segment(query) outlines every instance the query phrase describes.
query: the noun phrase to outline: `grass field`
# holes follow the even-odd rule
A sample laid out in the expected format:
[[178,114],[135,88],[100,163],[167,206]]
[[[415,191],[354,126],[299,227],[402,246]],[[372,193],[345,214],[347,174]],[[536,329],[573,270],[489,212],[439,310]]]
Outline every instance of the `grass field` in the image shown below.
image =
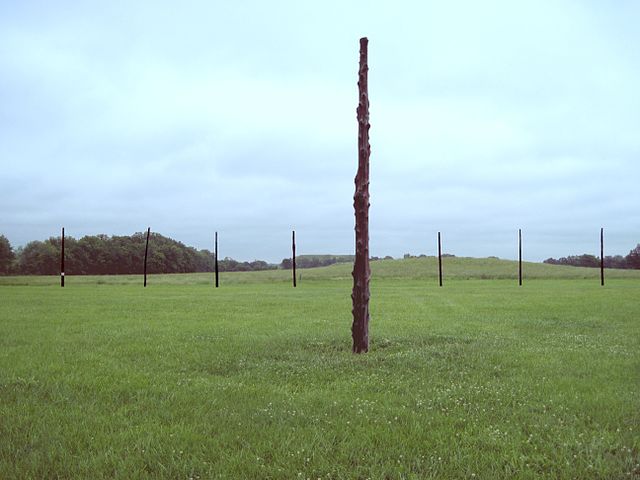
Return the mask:
[[434,259],[373,262],[371,352],[358,356],[350,354],[350,265],[301,271],[302,280],[296,290],[290,287],[288,271],[223,274],[221,289],[211,288],[211,274],[150,276],[148,288],[142,289],[140,277],[69,277],[63,290],[55,277],[0,277],[0,478],[359,478],[487,478],[640,478],[640,272],[607,272],[607,285],[600,288],[597,270],[526,263],[524,287],[517,286],[514,262],[446,258],[444,288],[437,287]]

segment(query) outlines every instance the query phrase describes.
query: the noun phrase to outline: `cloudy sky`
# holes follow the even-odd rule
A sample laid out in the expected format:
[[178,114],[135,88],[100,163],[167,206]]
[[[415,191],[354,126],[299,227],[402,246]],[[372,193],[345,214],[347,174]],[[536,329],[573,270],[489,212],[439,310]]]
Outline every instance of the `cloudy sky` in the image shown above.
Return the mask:
[[636,1],[396,1],[392,2],[298,1],[40,1],[0,2],[0,230],[15,246],[58,234],[61,226],[76,239],[86,234],[131,234],[147,227],[196,247],[210,249],[214,230],[220,231],[220,256],[277,261],[289,255],[290,230],[296,228],[299,253],[349,253],[353,251],[353,178],[356,171],[358,38],[369,37],[371,124],[371,249],[372,255],[435,254],[437,231],[442,231],[444,250],[461,256],[517,257],[516,230],[522,227],[527,260],[599,251],[599,227],[605,227],[607,254],[627,254],[640,240],[640,48],[640,4]]

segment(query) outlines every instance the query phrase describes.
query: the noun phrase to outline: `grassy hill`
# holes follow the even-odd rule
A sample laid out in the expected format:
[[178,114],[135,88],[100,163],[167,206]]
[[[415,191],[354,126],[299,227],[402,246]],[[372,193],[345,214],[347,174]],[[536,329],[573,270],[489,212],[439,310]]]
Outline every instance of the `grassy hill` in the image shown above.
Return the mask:
[[[445,257],[443,261],[443,270],[444,282],[452,280],[478,280],[517,279],[518,265],[516,261],[488,258]],[[436,256],[419,258],[378,260],[371,262],[372,282],[384,279],[399,279],[437,281],[438,269]],[[599,279],[600,271],[596,268],[574,267],[528,262],[523,262],[523,281],[538,279]],[[292,273],[288,270],[269,270],[254,272],[221,272],[221,284],[290,282]],[[300,282],[323,280],[351,280],[352,264],[344,262],[329,266],[297,270]],[[158,284],[206,284],[212,282],[213,273],[199,273],[195,274],[159,274],[149,275],[149,285]],[[120,275],[116,276],[68,276],[65,282],[69,285],[78,284],[135,284],[141,282],[141,275]],[[56,276],[16,276],[12,277],[0,277],[0,285],[55,285],[59,282]],[[629,270],[607,269],[605,273],[607,279],[640,279],[640,270]]]

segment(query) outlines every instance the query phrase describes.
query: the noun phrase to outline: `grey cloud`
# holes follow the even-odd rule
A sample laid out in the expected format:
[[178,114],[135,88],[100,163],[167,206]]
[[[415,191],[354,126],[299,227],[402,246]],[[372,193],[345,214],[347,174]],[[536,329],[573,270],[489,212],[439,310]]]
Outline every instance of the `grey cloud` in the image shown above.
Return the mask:
[[227,3],[188,1],[177,7],[152,2],[87,4],[29,1],[0,5],[0,214],[0,230],[15,244],[55,234],[63,223],[78,237],[86,233],[132,233],[148,226],[200,248],[209,248],[213,230],[224,232],[226,254],[242,259],[264,258],[276,261],[287,255],[290,228],[299,230],[302,251],[348,253],[353,247],[353,178],[356,166],[357,38],[364,33],[370,37],[371,158],[371,238],[373,255],[429,252],[436,231],[447,232],[447,249],[455,254],[514,256],[513,229],[525,228],[529,259],[578,253],[590,246],[594,229],[607,226],[609,252],[626,254],[640,239],[639,195],[634,174],[639,153],[640,69],[636,54],[638,6],[630,1],[610,7],[595,3],[497,2],[326,2],[321,5],[290,1]]

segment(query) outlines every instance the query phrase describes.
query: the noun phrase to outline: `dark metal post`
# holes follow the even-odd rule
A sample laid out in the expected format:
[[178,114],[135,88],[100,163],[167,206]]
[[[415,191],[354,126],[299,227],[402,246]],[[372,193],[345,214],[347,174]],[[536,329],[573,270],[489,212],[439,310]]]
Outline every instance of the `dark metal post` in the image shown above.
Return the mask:
[[295,234],[295,230],[293,230],[292,233],[292,269],[293,285],[294,289],[297,285],[296,280],[296,253]]
[[218,288],[219,286],[219,275],[218,254],[218,234],[219,233],[215,232],[215,244],[214,261],[215,283],[215,287]]
[[368,66],[368,39],[364,36],[360,41],[360,55],[358,88],[359,86],[359,103],[357,109],[358,131],[358,167],[355,179],[354,207],[355,213],[355,258],[353,272],[352,308],[353,320],[351,331],[353,342],[352,350],[355,354],[368,352],[369,342],[368,329],[370,316],[369,311],[369,301],[370,297],[369,282],[371,274],[369,259],[369,162],[370,154],[369,131]]
[[150,232],[150,228],[149,226],[147,233],[145,250],[144,263],[144,287],[148,286],[147,285],[147,263],[148,251]]
[[65,262],[64,264],[65,257],[65,253],[64,249],[65,233],[64,227],[62,227],[61,246],[61,256],[60,271],[60,275],[61,287],[65,287]]
[[601,228],[600,235],[600,268],[601,286],[605,286],[604,269],[604,239],[603,228]]
[[443,285],[442,264],[442,259],[441,238],[441,234],[442,233],[438,232],[438,256],[439,278],[439,286],[442,287]]
[[521,229],[519,229],[518,232],[518,236],[519,256],[519,286],[522,286],[522,240]]

